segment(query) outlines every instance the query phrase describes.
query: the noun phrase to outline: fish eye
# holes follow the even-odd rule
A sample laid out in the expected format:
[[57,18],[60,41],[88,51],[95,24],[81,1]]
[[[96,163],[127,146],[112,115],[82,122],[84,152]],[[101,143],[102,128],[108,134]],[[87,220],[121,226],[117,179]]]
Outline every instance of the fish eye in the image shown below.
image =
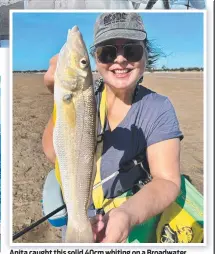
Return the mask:
[[69,104],[71,101],[73,96],[71,95],[73,94],[66,94],[65,96],[64,94],[63,101],[67,104]]
[[86,58],[82,58],[80,61],[80,67],[83,69],[87,67],[88,66],[88,62]]

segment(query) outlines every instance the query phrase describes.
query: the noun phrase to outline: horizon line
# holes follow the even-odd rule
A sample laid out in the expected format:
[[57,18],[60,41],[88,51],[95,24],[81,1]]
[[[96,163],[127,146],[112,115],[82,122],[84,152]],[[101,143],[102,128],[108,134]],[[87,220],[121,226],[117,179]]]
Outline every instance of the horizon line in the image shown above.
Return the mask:
[[[169,70],[174,69],[182,69],[180,68],[187,69],[196,69],[196,68],[200,69],[204,69],[204,67],[203,66],[199,66],[185,67],[182,66],[178,67],[166,67],[165,65],[165,68],[159,67],[161,68],[153,68],[153,67],[149,69],[154,70],[169,69]],[[12,70],[13,72],[22,71],[41,72],[46,72],[49,70],[47,69],[26,69],[22,70]],[[147,67],[146,70],[149,70]],[[93,70],[91,71],[95,71],[97,70]]]

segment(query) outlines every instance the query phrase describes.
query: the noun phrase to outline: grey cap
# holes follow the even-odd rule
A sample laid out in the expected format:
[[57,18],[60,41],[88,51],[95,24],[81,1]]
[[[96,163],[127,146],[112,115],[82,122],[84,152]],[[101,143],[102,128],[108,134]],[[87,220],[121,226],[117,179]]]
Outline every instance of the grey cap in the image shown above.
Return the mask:
[[94,29],[94,46],[103,42],[107,40],[121,38],[125,39],[140,40],[145,40],[146,38],[146,34],[141,16],[139,14],[135,13],[103,13],[97,18]]

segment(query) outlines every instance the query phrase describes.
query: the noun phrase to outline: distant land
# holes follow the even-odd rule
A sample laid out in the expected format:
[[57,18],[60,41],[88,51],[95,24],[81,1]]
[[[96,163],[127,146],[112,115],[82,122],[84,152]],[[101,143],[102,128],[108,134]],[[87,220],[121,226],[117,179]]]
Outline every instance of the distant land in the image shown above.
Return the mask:
[[13,73],[45,73],[48,71],[46,70],[20,70],[16,71],[13,71]]
[[[162,66],[162,68],[156,68],[146,69],[147,72],[157,72],[161,71],[160,72],[164,71],[164,72],[168,71],[175,72],[173,71],[180,72],[187,72],[196,71],[200,72],[204,71],[204,68],[200,67],[192,67],[186,68],[182,67],[178,68],[167,68],[166,66]],[[15,70],[17,71],[13,71],[13,73],[41,73],[41,74],[46,72],[48,70]],[[96,73],[98,72],[94,70],[91,72]]]

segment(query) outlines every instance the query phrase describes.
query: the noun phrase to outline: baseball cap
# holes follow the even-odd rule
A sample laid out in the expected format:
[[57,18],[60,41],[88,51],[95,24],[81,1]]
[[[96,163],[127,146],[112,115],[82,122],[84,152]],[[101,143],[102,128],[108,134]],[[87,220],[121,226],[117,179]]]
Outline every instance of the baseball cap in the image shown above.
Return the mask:
[[96,21],[94,29],[94,46],[103,42],[107,40],[121,38],[125,39],[140,40],[145,40],[147,36],[146,32],[144,29],[144,27],[142,19],[140,15],[136,13],[118,13],[114,12],[116,13],[104,13],[99,16]]

